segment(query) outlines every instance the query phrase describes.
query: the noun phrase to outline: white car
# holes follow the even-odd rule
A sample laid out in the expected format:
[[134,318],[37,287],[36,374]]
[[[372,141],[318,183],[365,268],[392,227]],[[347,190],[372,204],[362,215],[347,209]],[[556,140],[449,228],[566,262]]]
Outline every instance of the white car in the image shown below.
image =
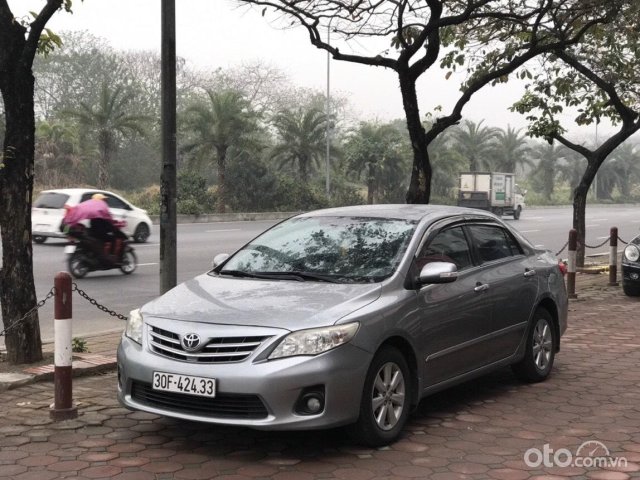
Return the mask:
[[32,238],[35,243],[44,243],[50,237],[64,238],[65,236],[60,227],[65,213],[64,205],[74,206],[90,198],[97,193],[103,194],[113,217],[117,220],[126,222],[126,226],[122,228],[123,232],[138,243],[145,243],[150,236],[152,222],[146,211],[134,206],[126,200],[112,192],[95,189],[69,188],[42,191],[32,205]]

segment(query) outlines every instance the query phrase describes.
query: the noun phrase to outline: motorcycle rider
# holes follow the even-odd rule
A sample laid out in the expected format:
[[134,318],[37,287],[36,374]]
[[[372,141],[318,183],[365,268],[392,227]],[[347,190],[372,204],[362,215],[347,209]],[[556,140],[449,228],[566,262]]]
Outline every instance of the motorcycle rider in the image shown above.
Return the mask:
[[92,198],[81,203],[74,207],[66,207],[67,211],[62,223],[66,231],[72,236],[82,230],[81,220],[89,219],[90,225],[86,232],[90,238],[89,244],[98,257],[111,263],[118,263],[121,257],[123,244],[127,237],[118,227],[117,222],[112,216],[105,200],[106,196],[100,193],[95,193]]

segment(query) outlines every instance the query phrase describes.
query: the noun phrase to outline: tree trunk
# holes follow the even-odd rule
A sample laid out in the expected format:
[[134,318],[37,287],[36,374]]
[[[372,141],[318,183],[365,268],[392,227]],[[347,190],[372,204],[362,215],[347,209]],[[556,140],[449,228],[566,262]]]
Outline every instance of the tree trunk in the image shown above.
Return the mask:
[[109,174],[109,168],[111,160],[112,150],[112,144],[109,132],[99,132],[100,156],[100,160],[98,168],[98,177],[97,186],[101,189],[107,189],[110,183]]
[[406,115],[408,130],[413,152],[413,162],[410,183],[406,198],[407,203],[412,204],[428,204],[430,200],[432,172],[427,149],[427,145],[424,127],[421,122],[419,108],[417,98],[415,80],[405,71],[398,71],[404,110]]
[[367,178],[367,202],[370,206],[374,203],[375,181],[375,177],[374,168],[371,162],[368,167]]
[[226,172],[226,148],[222,147],[217,150],[217,175],[218,185],[217,192],[216,213],[225,213],[226,209],[226,186],[225,182]]
[[6,332],[7,361],[12,364],[32,363],[42,359],[42,347],[37,309],[19,323],[15,323],[37,305],[33,274],[33,255],[31,239],[31,210],[33,185],[35,121],[34,116],[34,79],[31,71],[19,68],[14,71],[0,72],[0,81],[6,116],[6,132],[3,154],[4,167],[0,169],[0,190],[2,197],[0,204],[0,228],[2,239],[2,269],[0,275],[0,298],[4,328],[16,325]]
[[577,239],[576,264],[579,268],[584,266],[585,256],[586,223],[585,219],[587,198],[589,190],[592,184],[599,165],[601,164],[596,157],[587,157],[587,168],[574,192],[573,207],[573,227],[577,232]]

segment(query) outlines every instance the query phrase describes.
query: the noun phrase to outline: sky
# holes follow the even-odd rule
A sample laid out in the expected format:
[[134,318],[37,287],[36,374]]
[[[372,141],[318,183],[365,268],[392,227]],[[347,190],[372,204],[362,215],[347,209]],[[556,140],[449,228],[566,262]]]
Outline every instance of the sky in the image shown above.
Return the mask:
[[[263,17],[259,9],[245,6],[234,0],[176,0],[176,53],[198,68],[206,69],[227,68],[258,60],[274,65],[287,73],[294,84],[327,92],[327,54],[311,45],[305,30],[300,27],[285,29]],[[73,14],[58,12],[47,25],[57,32],[67,30],[85,30],[105,39],[115,48],[125,50],[160,50],[160,0],[73,0]],[[330,67],[330,91],[348,97],[354,116],[364,120],[404,118],[400,93],[395,72],[385,69],[331,60]],[[505,128],[509,125],[519,128],[527,126],[523,116],[508,111],[509,106],[521,96],[523,84],[515,80],[496,87],[489,87],[475,95],[463,112],[464,117],[476,121],[484,119],[486,125]],[[455,74],[445,81],[445,71],[435,68],[419,79],[418,95],[422,115],[441,105],[446,113],[455,103],[462,74]],[[44,0],[8,0],[15,16],[23,16],[30,10],[40,10]],[[362,42],[351,46],[367,54],[378,54],[375,49]],[[573,130],[578,136],[591,135],[593,129],[586,131]],[[377,49],[388,47],[378,44]]]

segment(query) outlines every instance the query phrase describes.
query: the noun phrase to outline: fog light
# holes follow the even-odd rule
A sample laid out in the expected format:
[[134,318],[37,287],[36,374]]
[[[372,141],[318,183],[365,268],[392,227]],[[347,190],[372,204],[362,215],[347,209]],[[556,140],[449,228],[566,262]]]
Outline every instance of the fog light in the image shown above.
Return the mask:
[[316,386],[304,388],[295,404],[295,412],[300,415],[315,415],[321,413],[324,409],[325,400],[324,385],[316,385]]

